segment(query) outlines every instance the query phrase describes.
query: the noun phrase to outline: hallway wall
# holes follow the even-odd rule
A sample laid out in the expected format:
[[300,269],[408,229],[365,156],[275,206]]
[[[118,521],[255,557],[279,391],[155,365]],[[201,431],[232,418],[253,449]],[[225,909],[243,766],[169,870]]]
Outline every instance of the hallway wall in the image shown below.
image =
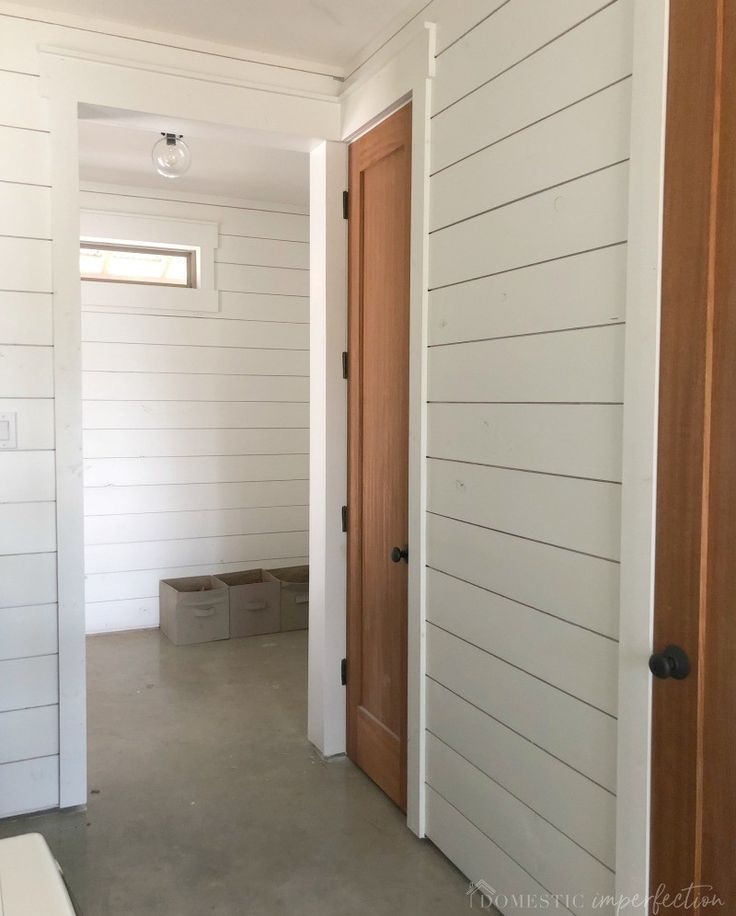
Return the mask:
[[[215,253],[219,313],[192,316],[127,311],[88,303],[83,306],[82,349],[84,412],[85,540],[87,632],[158,626],[158,579],[308,562],[309,386],[309,216],[301,208],[261,202],[227,201],[190,194],[87,184],[81,198],[82,209],[218,223],[220,244]],[[136,288],[128,287],[133,307]]]
[[[433,83],[429,333],[427,833],[466,875],[518,893],[611,891],[614,865],[619,509],[632,0],[510,0],[432,0],[421,16],[438,24],[437,73]],[[0,452],[0,508],[3,534],[0,555],[0,815],[58,804],[58,766],[53,445],[48,132],[45,105],[38,92],[38,43],[78,47],[97,52],[210,72],[213,53],[169,47],[164,38],[142,41],[0,14],[0,187],[0,362],[4,396],[18,404],[22,453]],[[217,70],[242,78],[293,85],[335,95],[333,77],[255,64],[232,54],[217,59]]]
[[590,912],[595,895],[614,892],[621,453],[630,97],[632,62],[632,5],[630,0],[525,0],[433,1],[421,17],[437,23],[436,75],[432,82],[428,340],[426,789],[428,836],[473,880],[484,879],[504,895],[583,894],[565,903],[570,912]]

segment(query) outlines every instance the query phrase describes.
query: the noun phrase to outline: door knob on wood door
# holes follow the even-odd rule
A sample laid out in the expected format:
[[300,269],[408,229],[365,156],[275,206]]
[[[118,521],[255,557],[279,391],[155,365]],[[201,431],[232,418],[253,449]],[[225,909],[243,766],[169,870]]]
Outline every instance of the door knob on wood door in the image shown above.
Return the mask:
[[406,546],[402,549],[398,547],[393,547],[391,554],[391,560],[395,563],[399,563],[402,559],[408,564],[408,546]]
[[690,663],[687,653],[677,645],[670,645],[658,653],[652,654],[649,660],[649,669],[655,677],[662,679],[672,678],[677,679],[685,679],[690,672]]

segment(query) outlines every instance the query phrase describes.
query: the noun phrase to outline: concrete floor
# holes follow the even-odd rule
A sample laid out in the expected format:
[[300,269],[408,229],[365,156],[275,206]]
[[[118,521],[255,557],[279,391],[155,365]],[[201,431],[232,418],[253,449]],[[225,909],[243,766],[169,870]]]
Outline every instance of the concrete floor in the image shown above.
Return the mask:
[[91,637],[88,642],[90,796],[87,811],[58,812],[0,822],[0,837],[33,831],[42,832],[60,862],[84,916],[138,916],[142,914],[242,916],[397,916],[451,916],[469,911],[465,879],[431,843],[419,840],[407,830],[402,813],[347,759],[322,760],[306,739],[306,632],[300,632],[176,648],[155,630]]

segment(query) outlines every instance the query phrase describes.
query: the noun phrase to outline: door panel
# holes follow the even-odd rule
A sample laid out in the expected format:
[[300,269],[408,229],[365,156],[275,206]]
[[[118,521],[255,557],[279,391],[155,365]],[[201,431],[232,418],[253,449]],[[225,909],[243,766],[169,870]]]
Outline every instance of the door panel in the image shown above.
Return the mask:
[[[653,687],[651,893],[660,895],[651,912],[736,912],[736,791],[732,785],[736,764],[736,670],[732,660],[736,651],[736,360],[736,57],[736,7],[727,0],[700,4],[685,0],[671,0],[664,223],[654,648],[661,656],[666,646],[677,645],[687,652],[692,670],[686,678],[655,679]],[[693,885],[689,898],[675,898]]]
[[348,616],[348,755],[402,808],[406,802],[406,664],[407,564],[391,562],[392,547],[405,547],[408,535],[408,439],[409,263],[411,154],[411,108],[407,105],[350,146],[349,294],[349,449]]

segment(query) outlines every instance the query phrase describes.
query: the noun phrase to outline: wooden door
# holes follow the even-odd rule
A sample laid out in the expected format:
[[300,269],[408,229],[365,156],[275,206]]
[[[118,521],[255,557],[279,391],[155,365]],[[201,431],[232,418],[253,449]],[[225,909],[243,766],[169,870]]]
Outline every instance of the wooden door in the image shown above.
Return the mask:
[[392,560],[393,549],[405,550],[408,538],[408,408],[411,139],[411,107],[407,105],[349,146],[349,200],[348,559],[347,755],[404,810],[406,805],[407,625],[407,561],[402,557]]
[[650,910],[662,913],[736,913],[736,5],[730,0],[672,0],[671,8],[665,176],[664,271],[663,275],[654,652],[652,666],[658,675],[677,673],[678,657],[665,647],[678,646],[689,658],[690,674],[683,678],[655,678],[653,686],[653,783],[651,859],[651,893],[660,895]]

